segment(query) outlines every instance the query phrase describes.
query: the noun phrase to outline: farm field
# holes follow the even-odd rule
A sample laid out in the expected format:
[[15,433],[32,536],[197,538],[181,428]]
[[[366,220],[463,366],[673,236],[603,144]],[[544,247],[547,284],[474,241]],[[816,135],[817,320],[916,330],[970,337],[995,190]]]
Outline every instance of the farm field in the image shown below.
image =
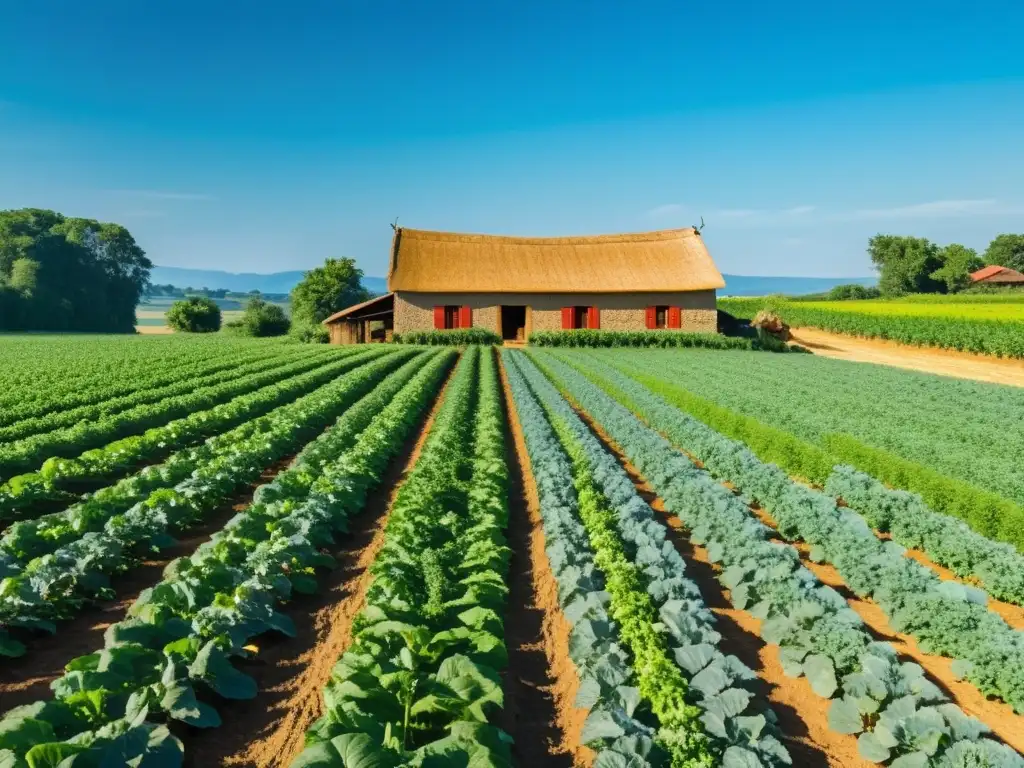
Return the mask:
[[720,298],[718,307],[740,318],[750,318],[769,304],[791,327],[810,327],[838,333],[890,340],[911,345],[932,346],[1001,357],[1024,358],[1024,296],[1008,295],[970,295],[938,297],[928,295],[892,299],[836,301],[804,301],[757,298]]
[[396,345],[320,347],[221,337],[1,337],[0,446],[0,764],[15,766],[735,766],[1024,766],[1024,556],[1013,534],[1024,493],[1015,476],[1024,391],[799,355],[707,350],[461,349]]

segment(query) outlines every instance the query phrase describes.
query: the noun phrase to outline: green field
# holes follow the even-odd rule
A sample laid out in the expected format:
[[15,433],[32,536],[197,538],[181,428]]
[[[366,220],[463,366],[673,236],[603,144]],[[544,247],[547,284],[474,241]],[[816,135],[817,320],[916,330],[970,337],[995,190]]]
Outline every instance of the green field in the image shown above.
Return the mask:
[[[163,333],[169,333],[170,330],[166,323],[166,312],[174,302],[181,299],[173,297],[148,297],[136,307],[136,329],[142,334]],[[240,300],[232,299],[213,299],[222,311],[222,326],[242,318],[245,302]],[[290,302],[268,302],[282,306],[286,313],[290,313]]]
[[887,300],[814,301],[785,300],[775,297],[718,299],[719,308],[741,318],[751,319],[761,309],[775,311],[792,327],[811,327],[839,333],[891,340],[912,345],[933,346],[1004,357],[1024,358],[1024,300],[1012,295],[973,295],[952,297],[916,296]]
[[[228,335],[0,335],[0,698],[0,763],[14,767],[276,765],[299,768],[570,765],[570,753],[595,752],[594,766],[771,768],[849,763],[851,754],[877,764],[1024,768],[1024,619],[1024,483],[1024,390],[803,355],[727,349],[601,349],[381,344],[336,347]],[[915,640],[896,647],[885,639],[897,632]]]

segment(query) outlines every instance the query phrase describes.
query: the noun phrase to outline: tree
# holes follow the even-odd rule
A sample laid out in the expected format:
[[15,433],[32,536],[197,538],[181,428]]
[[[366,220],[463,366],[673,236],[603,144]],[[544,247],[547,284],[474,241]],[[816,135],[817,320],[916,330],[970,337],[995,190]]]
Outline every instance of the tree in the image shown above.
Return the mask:
[[868,251],[873,263],[880,273],[879,288],[883,296],[896,296],[908,293],[927,293],[936,292],[945,287],[932,277],[932,273],[942,267],[939,247],[925,238],[878,234],[869,241]]
[[880,294],[879,288],[865,286],[858,284],[843,284],[835,286],[827,293],[827,300],[860,300],[878,298]]
[[1024,272],[1024,234],[1000,234],[992,240],[984,254],[984,262],[989,265],[997,265]]
[[119,225],[78,218],[69,218],[53,211],[37,209],[0,211],[0,274],[12,288],[16,283],[21,297],[19,313],[5,312],[2,328],[24,330],[75,330],[105,332],[132,332],[135,324],[135,308],[147,285],[152,264],[127,230]]
[[326,259],[324,265],[306,272],[302,280],[291,292],[292,327],[300,336],[310,336],[318,340],[326,335],[318,332],[322,321],[339,310],[368,299],[369,294],[360,283],[364,273],[357,268],[352,258]]
[[214,300],[204,297],[189,297],[189,298],[175,302],[166,313],[167,324],[176,331],[199,333],[216,332],[221,328],[221,311]]
[[940,249],[939,256],[942,262],[942,266],[931,274],[931,278],[943,284],[948,292],[954,292],[962,290],[971,284],[970,273],[982,267],[983,262],[975,250],[959,244],[950,244]]
[[231,324],[231,327],[246,335],[257,337],[279,336],[288,333],[291,324],[289,319],[280,305],[270,303],[258,297],[254,297],[248,301],[241,319]]

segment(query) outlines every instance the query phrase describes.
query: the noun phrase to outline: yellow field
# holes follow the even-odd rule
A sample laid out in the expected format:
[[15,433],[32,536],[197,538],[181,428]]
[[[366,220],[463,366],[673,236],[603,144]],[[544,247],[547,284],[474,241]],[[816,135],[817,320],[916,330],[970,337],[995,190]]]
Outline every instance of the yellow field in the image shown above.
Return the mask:
[[957,318],[976,320],[993,320],[1024,321],[1024,303],[948,302],[932,302],[926,303],[895,300],[854,300],[850,301],[819,301],[794,303],[799,308],[820,309],[878,316],[897,316]]

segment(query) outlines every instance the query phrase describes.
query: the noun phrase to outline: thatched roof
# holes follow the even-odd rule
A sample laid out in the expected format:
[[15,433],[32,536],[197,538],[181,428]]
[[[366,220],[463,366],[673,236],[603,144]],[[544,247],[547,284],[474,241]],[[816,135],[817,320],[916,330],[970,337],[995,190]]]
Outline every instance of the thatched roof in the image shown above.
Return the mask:
[[346,308],[329,316],[322,323],[326,325],[344,318],[355,319],[363,319],[383,313],[393,312],[394,306],[394,293],[387,293]]
[[1004,267],[997,265],[990,265],[970,274],[972,282],[1007,283],[1024,283],[1024,274],[1010,268]]
[[397,228],[393,240],[387,288],[391,291],[438,292],[558,293],[674,292],[724,288],[724,282],[699,235],[692,228],[633,234],[547,238],[527,238],[438,232]]

